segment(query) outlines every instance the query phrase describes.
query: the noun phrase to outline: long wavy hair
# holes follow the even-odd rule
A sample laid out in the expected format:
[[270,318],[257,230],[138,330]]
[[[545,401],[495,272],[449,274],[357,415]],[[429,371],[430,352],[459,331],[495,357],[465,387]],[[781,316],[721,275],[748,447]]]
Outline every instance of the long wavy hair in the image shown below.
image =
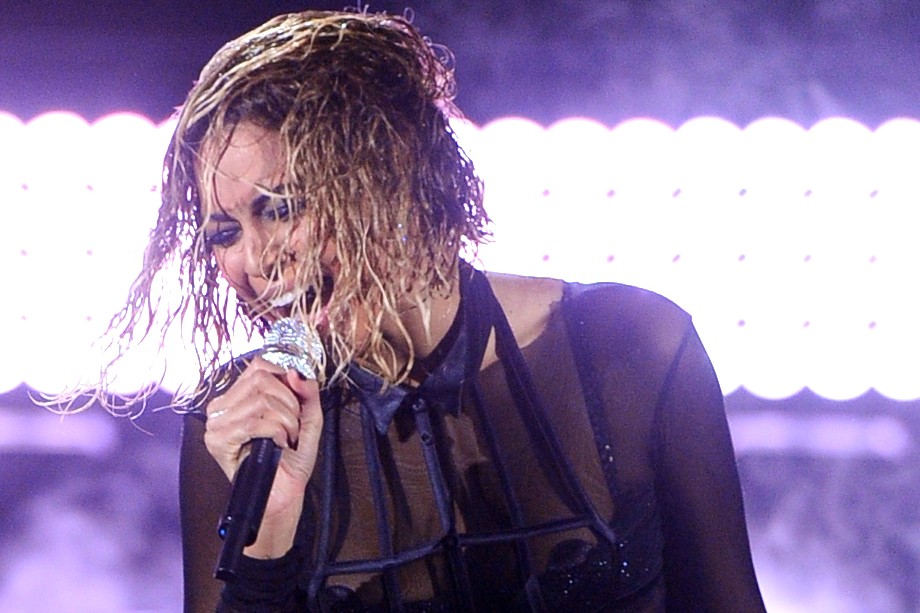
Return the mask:
[[[326,352],[339,370],[356,359],[393,383],[404,379],[415,360],[406,330],[401,329],[410,353],[408,363],[397,355],[394,343],[380,332],[383,320],[400,322],[400,306],[412,291],[423,310],[426,295],[451,293],[460,253],[473,253],[489,236],[489,220],[482,206],[483,187],[448,121],[461,115],[452,102],[455,90],[451,55],[445,48],[431,44],[403,17],[363,12],[307,12],[279,16],[222,47],[208,63],[178,113],[178,123],[165,156],[161,208],[146,251],[142,270],[133,285],[125,308],[112,319],[108,333],[118,350],[105,369],[111,368],[135,344],[176,324],[190,328],[203,382],[233,353],[231,329],[241,321],[248,332],[264,331],[266,320],[236,296],[220,278],[217,262],[203,235],[207,202],[211,202],[217,165],[236,127],[245,122],[280,135],[285,181],[277,196],[298,204],[291,227],[307,233],[306,249],[295,254],[298,286],[317,289],[327,306]],[[333,280],[320,268],[320,254],[330,242],[335,246],[340,271]],[[321,306],[319,299],[296,305],[305,317],[316,316]],[[356,321],[369,322],[370,335],[358,348]]]

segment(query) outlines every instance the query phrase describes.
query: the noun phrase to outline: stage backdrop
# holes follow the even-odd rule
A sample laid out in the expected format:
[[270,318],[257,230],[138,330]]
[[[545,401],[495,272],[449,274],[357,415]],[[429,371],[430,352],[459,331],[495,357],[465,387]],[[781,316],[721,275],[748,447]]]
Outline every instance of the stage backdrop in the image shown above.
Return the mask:
[[[494,222],[494,241],[470,258],[486,269],[588,282],[607,281],[639,285],[666,295],[692,314],[722,383],[746,495],[755,561],[770,611],[914,611],[920,609],[920,482],[916,469],[920,428],[920,241],[915,240],[920,213],[920,122],[896,118],[872,129],[851,120],[832,117],[807,128],[781,118],[765,118],[741,127],[719,118],[699,117],[676,126],[638,118],[610,126],[577,117],[542,126],[524,118],[505,118],[480,126],[458,120],[454,128],[487,183],[486,204]],[[71,113],[49,113],[26,121],[0,112],[0,268],[7,283],[0,309],[0,338],[5,339],[0,372],[0,478],[5,500],[0,510],[0,610],[178,611],[181,587],[175,490],[179,417],[161,410],[171,392],[194,381],[195,372],[181,333],[148,347],[117,373],[115,387],[128,394],[153,381],[162,388],[141,416],[115,419],[96,407],[63,419],[31,404],[30,396],[56,392],[79,381],[95,380],[104,353],[92,345],[122,301],[141,264],[147,233],[157,217],[161,158],[172,127],[134,114],[110,115],[91,122]],[[259,341],[239,338],[240,349]]]

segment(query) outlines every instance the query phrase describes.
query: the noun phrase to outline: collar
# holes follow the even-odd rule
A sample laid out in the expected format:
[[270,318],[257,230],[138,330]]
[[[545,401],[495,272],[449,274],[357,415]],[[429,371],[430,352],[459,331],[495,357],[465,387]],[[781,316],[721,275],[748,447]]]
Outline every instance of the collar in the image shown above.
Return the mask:
[[491,328],[491,317],[487,322],[481,318],[483,306],[492,303],[491,289],[484,274],[465,263],[460,264],[460,301],[456,315],[447,333],[433,352],[444,356],[431,370],[419,386],[386,384],[381,377],[353,363],[349,367],[347,377],[359,399],[363,410],[369,412],[379,433],[385,434],[396,413],[403,407],[409,408],[421,401],[455,416],[459,414],[464,386],[467,382],[475,379],[480,367]]

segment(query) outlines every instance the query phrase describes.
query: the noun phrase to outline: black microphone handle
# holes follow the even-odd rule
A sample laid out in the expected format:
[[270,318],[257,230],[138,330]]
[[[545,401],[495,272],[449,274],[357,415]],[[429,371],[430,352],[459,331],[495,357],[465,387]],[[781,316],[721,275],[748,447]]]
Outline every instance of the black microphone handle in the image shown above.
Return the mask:
[[242,558],[243,549],[254,542],[258,534],[281,454],[281,450],[269,438],[256,438],[250,442],[250,454],[243,460],[233,480],[231,493],[227,509],[218,526],[218,534],[224,540],[215,572],[215,578],[225,581],[234,581],[237,577],[238,566]]
[[[218,526],[218,533],[224,540],[214,576],[222,581],[235,581],[244,548],[256,540],[282,452],[269,438],[255,438],[250,443],[250,453],[242,462],[234,478],[227,509]],[[265,337],[265,345],[260,355],[267,361],[288,370],[294,369],[305,379],[316,379],[318,366],[323,363],[323,346],[315,331],[298,318],[286,317],[273,322]]]

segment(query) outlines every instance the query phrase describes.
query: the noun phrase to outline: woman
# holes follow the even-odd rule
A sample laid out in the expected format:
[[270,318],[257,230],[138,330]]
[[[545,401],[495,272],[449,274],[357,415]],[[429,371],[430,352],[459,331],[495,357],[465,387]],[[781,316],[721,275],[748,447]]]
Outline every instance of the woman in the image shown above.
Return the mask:
[[[184,308],[169,312],[166,323],[193,313],[206,385],[186,420],[181,457],[181,497],[187,610],[363,610],[756,611],[763,609],[750,557],[738,479],[719,386],[687,314],[650,292],[616,284],[583,285],[478,272],[461,258],[489,237],[480,183],[449,126],[454,85],[445,50],[432,46],[401,18],[383,15],[309,12],[279,17],[224,47],[205,68],[183,107],[166,159],[163,205],[132,300],[117,324],[131,337],[145,326],[154,289],[175,260],[181,265]],[[283,451],[256,541],[247,548],[235,580],[223,585],[212,576],[221,545],[215,526],[226,505],[229,487],[253,439],[270,438]],[[327,351],[318,383],[254,354],[217,369],[238,317],[261,332],[282,317],[303,321],[317,330]]]

